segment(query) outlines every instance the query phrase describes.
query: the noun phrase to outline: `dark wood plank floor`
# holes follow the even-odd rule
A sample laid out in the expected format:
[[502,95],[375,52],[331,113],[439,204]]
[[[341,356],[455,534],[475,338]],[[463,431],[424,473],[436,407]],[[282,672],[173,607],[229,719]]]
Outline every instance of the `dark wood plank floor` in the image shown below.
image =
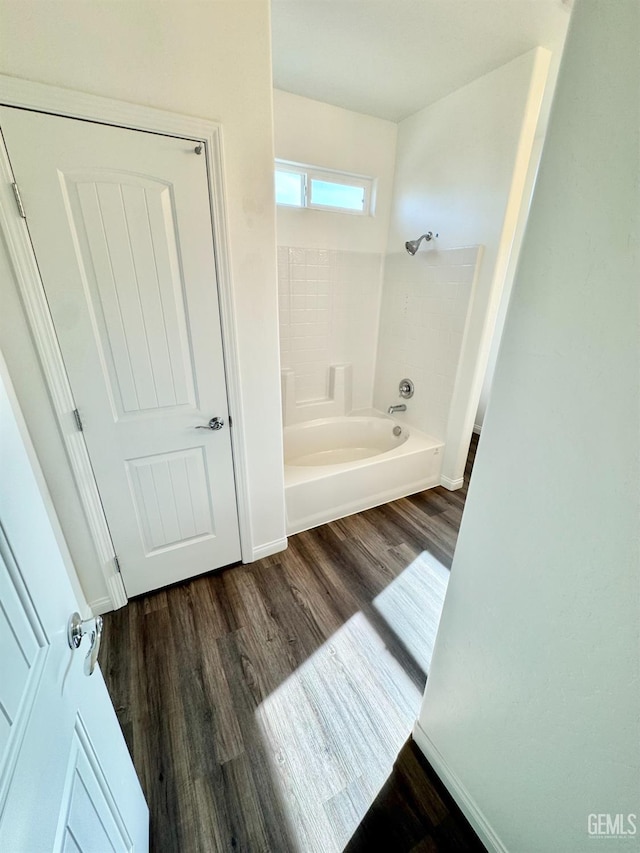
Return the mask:
[[228,851],[326,853],[333,851],[458,851],[483,849],[457,808],[408,737],[420,705],[476,447],[475,439],[470,450],[465,488],[453,493],[439,487],[292,537],[285,552],[249,565],[230,568],[136,600],[106,617],[102,668],[151,810],[152,849],[168,853]]

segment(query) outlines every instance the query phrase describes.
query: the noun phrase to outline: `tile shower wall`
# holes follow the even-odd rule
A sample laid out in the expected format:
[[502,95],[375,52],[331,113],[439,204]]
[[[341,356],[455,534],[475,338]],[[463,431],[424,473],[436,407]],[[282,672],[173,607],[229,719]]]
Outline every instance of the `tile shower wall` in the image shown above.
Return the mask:
[[368,408],[372,406],[383,258],[382,254],[278,246],[278,273],[281,359],[282,367],[293,368],[296,378],[296,402],[301,403],[326,398],[328,394],[329,365],[348,362],[353,365],[353,409]]
[[409,377],[415,382],[415,396],[407,402],[407,410],[402,419],[433,436],[445,441],[448,416],[462,345],[464,330],[479,253],[479,247],[439,250],[423,247],[413,258],[406,253],[386,255],[381,309],[374,405],[385,412],[389,405],[400,402],[397,385],[402,378]]

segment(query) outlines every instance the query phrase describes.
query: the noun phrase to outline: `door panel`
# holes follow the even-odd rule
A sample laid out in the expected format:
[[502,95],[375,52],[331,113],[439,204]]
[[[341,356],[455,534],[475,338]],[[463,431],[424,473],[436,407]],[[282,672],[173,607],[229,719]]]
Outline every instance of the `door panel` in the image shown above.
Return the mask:
[[147,556],[162,548],[182,546],[197,538],[211,538],[215,536],[215,526],[208,487],[205,458],[201,448],[192,448],[187,450],[127,461],[134,497],[134,503]]
[[[74,396],[83,422],[84,436],[128,594],[135,595],[240,560],[240,547],[205,156],[196,155],[191,141],[1,107],[0,123],[27,214],[27,223]],[[195,429],[215,416],[223,418],[225,428],[215,431]]]
[[57,853],[61,850],[98,851],[144,851],[148,849],[148,810],[99,668],[89,677],[84,676],[83,659],[88,651],[85,637],[78,651],[71,651],[67,639],[67,622],[78,605],[72,591],[61,549],[65,548],[46,490],[0,356],[0,610],[5,632],[0,643],[0,688],[2,731],[0,746],[0,850],[15,853]]
[[20,709],[32,706],[34,693],[42,667],[46,641],[37,617],[29,600],[29,595],[16,565],[4,532],[0,526],[0,647],[3,651],[3,665],[0,683],[0,805],[3,799],[3,793],[10,777],[21,735],[20,726]]
[[94,751],[80,715],[76,722],[67,771],[58,827],[58,840],[56,846],[64,850],[101,853],[109,851],[120,853],[131,850],[132,840],[123,821],[97,757]]
[[110,374],[107,379],[115,405],[115,417],[146,410],[194,404],[194,376],[191,362],[176,238],[175,215],[168,185],[137,179],[133,176],[112,174],[108,176],[64,176],[70,211],[69,227],[79,236],[79,264],[92,267],[95,290],[87,295],[97,322],[97,338]]

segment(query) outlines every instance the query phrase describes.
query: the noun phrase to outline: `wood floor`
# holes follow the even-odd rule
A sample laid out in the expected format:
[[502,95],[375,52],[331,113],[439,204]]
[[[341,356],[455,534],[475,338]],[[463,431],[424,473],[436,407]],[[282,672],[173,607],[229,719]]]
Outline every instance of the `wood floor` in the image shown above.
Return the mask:
[[[127,607],[106,616],[101,665],[151,810],[152,849],[164,853],[188,853],[224,851],[327,853],[334,851],[459,851],[484,849],[408,737],[419,709],[466,494],[466,487],[456,492],[434,489],[291,537],[287,551],[247,566],[237,566],[130,602]],[[466,471],[470,475],[476,445],[473,441]]]

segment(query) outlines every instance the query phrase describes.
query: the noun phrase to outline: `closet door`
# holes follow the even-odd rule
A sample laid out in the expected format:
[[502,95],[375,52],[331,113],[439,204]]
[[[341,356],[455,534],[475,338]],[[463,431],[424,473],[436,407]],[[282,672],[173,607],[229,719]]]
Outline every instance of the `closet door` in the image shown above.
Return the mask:
[[205,157],[192,141],[11,108],[1,107],[0,124],[25,209],[27,224],[82,425],[84,436],[128,595],[133,596],[240,560],[240,546],[211,219]]

